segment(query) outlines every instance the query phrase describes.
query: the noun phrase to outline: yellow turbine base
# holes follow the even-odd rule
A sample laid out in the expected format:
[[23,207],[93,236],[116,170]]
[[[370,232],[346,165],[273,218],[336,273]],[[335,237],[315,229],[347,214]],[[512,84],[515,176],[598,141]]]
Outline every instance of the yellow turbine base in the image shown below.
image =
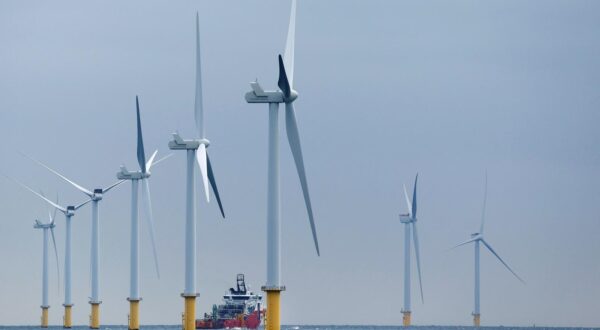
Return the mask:
[[90,328],[95,329],[99,329],[100,327],[100,308],[99,310],[100,304],[98,303],[91,303],[91,309],[90,324]]
[[474,327],[479,327],[480,325],[480,314],[473,314],[473,323]]
[[72,326],[72,306],[63,306],[65,307],[63,321],[63,327],[66,328],[71,328]]
[[186,296],[184,297],[185,301],[185,307],[183,327],[184,330],[195,330],[195,317],[196,313],[195,309],[196,305],[196,296]]
[[50,307],[42,307],[41,325],[42,328],[48,328],[48,308]]
[[129,300],[130,304],[129,325],[128,329],[133,330],[139,330],[139,300]]
[[280,290],[268,290],[267,293],[267,306],[265,326],[265,330],[280,330]]
[[403,326],[407,327],[411,325],[411,312],[409,311],[403,311]]

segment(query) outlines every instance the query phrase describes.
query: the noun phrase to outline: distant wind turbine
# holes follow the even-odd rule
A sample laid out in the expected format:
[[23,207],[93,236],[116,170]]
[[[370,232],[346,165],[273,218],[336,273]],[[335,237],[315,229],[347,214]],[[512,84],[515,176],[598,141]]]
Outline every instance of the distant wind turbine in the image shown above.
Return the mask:
[[474,270],[475,274],[474,293],[474,310],[472,314],[473,316],[473,324],[476,328],[480,326],[480,244],[483,244],[506,268],[520,281],[524,284],[525,283],[492,248],[490,244],[485,241],[483,233],[484,232],[485,214],[487,195],[487,174],[486,172],[485,182],[485,186],[481,222],[479,232],[471,234],[471,239],[457,245],[452,248],[453,249],[457,247],[471,243],[474,243],[475,263],[474,261],[475,266]]
[[66,233],[65,238],[65,252],[64,275],[64,300],[63,307],[64,305],[63,328],[72,328],[72,308],[73,306],[71,290],[72,285],[71,282],[71,269],[72,271],[71,262],[72,258],[71,239],[72,235],[71,224],[72,217],[75,215],[75,211],[92,201],[89,199],[77,205],[64,207],[54,202],[22,183],[9,177],[13,181],[27,190],[33,193],[51,206],[65,215],[65,229]]
[[412,203],[410,202],[405,185],[404,188],[404,194],[409,213],[400,215],[400,220],[405,226],[404,251],[404,294],[403,323],[404,326],[411,326],[411,282],[410,284],[411,258],[410,250],[411,242],[411,226],[412,228],[412,239],[414,244],[420,288],[421,300],[424,301],[423,296],[420,261],[419,245],[417,231],[417,186],[418,174],[416,175],[413,191]]
[[103,196],[111,190],[125,181],[126,180],[120,180],[105,188],[99,188],[93,189],[93,192],[83,187],[46,165],[37,160],[27,156],[28,157],[60,178],[65,181],[90,198],[92,205],[92,220],[91,243],[91,294],[89,302],[91,306],[90,327],[92,329],[99,329],[100,325],[100,318],[99,309],[101,302],[99,296],[99,203],[103,198]]
[[[55,213],[54,216],[49,211],[49,221],[44,223],[38,220],[35,220],[33,228],[43,230],[43,260],[42,283],[42,302],[41,309],[42,307],[41,328],[48,328],[48,310],[50,307],[48,301],[48,246],[49,234],[51,234],[57,265],[57,272],[59,269],[59,264],[58,255],[54,233],[54,229],[55,225],[54,221]],[[60,284],[60,278],[58,280]]]

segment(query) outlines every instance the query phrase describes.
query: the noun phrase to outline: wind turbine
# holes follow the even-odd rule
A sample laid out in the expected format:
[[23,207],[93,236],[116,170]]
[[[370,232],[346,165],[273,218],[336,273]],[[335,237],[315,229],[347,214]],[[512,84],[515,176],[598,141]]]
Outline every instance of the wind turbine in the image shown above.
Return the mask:
[[294,57],[295,29],[296,1],[292,0],[290,19],[284,57],[279,54],[279,75],[278,84],[279,90],[273,91],[264,91],[257,81],[250,83],[252,90],[244,95],[247,103],[269,103],[269,137],[268,178],[267,225],[267,282],[261,289],[267,292],[267,330],[280,330],[280,311],[279,307],[280,293],[286,289],[281,283],[280,276],[280,263],[281,259],[280,250],[280,228],[281,216],[280,212],[279,155],[279,136],[278,111],[280,102],[285,104],[286,127],[287,135],[301,184],[317,255],[320,254],[303,160],[299,135],[293,103],[299,94],[293,89]]
[[508,265],[494,250],[489,243],[484,240],[484,230],[485,214],[487,195],[487,175],[486,173],[484,196],[481,221],[479,232],[471,234],[471,239],[455,246],[454,248],[471,243],[474,243],[474,271],[475,275],[474,292],[474,310],[472,314],[473,316],[473,324],[476,328],[480,326],[480,244],[483,244],[506,268],[520,281],[524,284],[525,283]]
[[71,296],[71,239],[72,235],[71,224],[72,217],[75,215],[75,211],[82,207],[91,201],[91,198],[77,205],[64,207],[54,202],[22,183],[14,179],[9,178],[19,185],[28,190],[43,200],[55,209],[61,212],[65,215],[65,228],[66,232],[65,239],[65,253],[64,276],[64,301],[63,305],[65,309],[63,319],[63,328],[72,328],[72,310],[73,304]]
[[125,181],[126,180],[120,180],[105,188],[97,188],[92,191],[83,187],[46,165],[35,159],[28,157],[51,172],[70,184],[90,198],[92,205],[92,219],[91,242],[91,294],[89,302],[91,306],[90,328],[95,329],[99,329],[100,325],[100,320],[99,309],[101,302],[99,298],[99,203],[103,198],[104,194],[108,192]]
[[160,278],[158,259],[156,251],[154,229],[149,184],[150,170],[154,163],[157,152],[156,150],[146,162],[143,140],[138,97],[136,96],[137,139],[137,157],[140,168],[140,171],[128,171],[125,166],[121,166],[121,171],[117,173],[118,180],[131,180],[132,186],[131,214],[130,281],[130,296],[126,299],[130,302],[129,329],[135,330],[139,330],[139,302],[142,300],[139,292],[139,220],[138,211],[139,209],[138,196],[139,183],[142,182],[145,195],[146,217],[151,242],[157,275]]
[[418,174],[416,174],[413,192],[412,203],[410,202],[405,185],[404,188],[404,194],[409,213],[400,215],[400,220],[405,226],[404,253],[405,251],[404,260],[405,267],[404,268],[404,307],[402,311],[403,315],[403,326],[411,326],[411,314],[410,273],[411,255],[410,256],[411,229],[412,225],[412,237],[415,249],[415,253],[419,278],[419,282],[421,298],[423,302],[423,295],[421,275],[420,259],[418,238],[417,231],[417,186]]
[[184,300],[184,330],[195,330],[195,300],[199,294],[196,290],[196,225],[195,182],[194,163],[198,162],[206,199],[209,203],[209,182],[217,201],[223,218],[225,217],[210,160],[206,149],[210,143],[205,137],[202,102],[201,69],[200,37],[199,28],[199,17],[197,12],[196,19],[196,79],[194,112],[198,138],[184,141],[178,133],[172,133],[173,140],[169,142],[169,149],[174,150],[185,150],[187,155],[186,186],[186,213],[185,236],[185,287],[182,296]]
[[[59,266],[58,255],[54,233],[54,227],[55,227],[53,215],[49,211],[49,222],[44,223],[36,219],[33,227],[36,229],[43,229],[43,261],[42,284],[42,302],[41,309],[42,307],[41,328],[48,328],[48,310],[50,307],[48,303],[48,249],[49,231],[52,237],[52,240],[56,257],[57,267],[57,272]],[[59,279],[58,278],[60,284],[60,277]]]

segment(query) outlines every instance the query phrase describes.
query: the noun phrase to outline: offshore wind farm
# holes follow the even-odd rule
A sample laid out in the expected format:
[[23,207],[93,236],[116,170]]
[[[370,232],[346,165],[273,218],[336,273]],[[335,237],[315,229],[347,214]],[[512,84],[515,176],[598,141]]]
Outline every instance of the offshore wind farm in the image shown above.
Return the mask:
[[11,1],[0,2],[0,73],[0,130],[3,134],[0,197],[4,221],[0,221],[0,328],[183,329],[241,328],[275,330],[424,328],[429,329],[495,328],[598,328],[600,198],[598,111],[600,4],[581,1],[455,3],[311,1],[298,0],[250,2],[238,0],[166,3],[127,2],[45,3]]

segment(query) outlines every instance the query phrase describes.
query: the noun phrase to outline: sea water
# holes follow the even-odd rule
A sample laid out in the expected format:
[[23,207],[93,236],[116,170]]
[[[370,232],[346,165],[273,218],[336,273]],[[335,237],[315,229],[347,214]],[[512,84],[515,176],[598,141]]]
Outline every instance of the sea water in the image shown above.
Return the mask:
[[[292,325],[282,325],[280,330],[402,330],[406,328],[399,326],[371,326],[325,325],[321,326],[317,325],[306,326]],[[482,326],[481,329],[490,330],[542,330],[546,329],[551,330],[559,330],[563,329],[576,330],[592,330],[600,330],[600,328],[563,327],[520,327],[500,326],[486,327]],[[463,326],[411,326],[410,329],[427,330],[443,330],[447,329],[452,330],[475,329],[473,327]],[[149,325],[147,326],[141,326],[141,330],[180,330],[182,325]],[[38,326],[0,326],[0,329],[13,330],[35,330],[42,329]],[[102,326],[100,330],[127,330],[127,326],[122,325],[106,326]],[[71,329],[78,330],[88,330],[89,326],[75,326]],[[63,326],[51,326],[47,329],[54,330],[61,330]],[[262,326],[257,330],[265,330]]]

